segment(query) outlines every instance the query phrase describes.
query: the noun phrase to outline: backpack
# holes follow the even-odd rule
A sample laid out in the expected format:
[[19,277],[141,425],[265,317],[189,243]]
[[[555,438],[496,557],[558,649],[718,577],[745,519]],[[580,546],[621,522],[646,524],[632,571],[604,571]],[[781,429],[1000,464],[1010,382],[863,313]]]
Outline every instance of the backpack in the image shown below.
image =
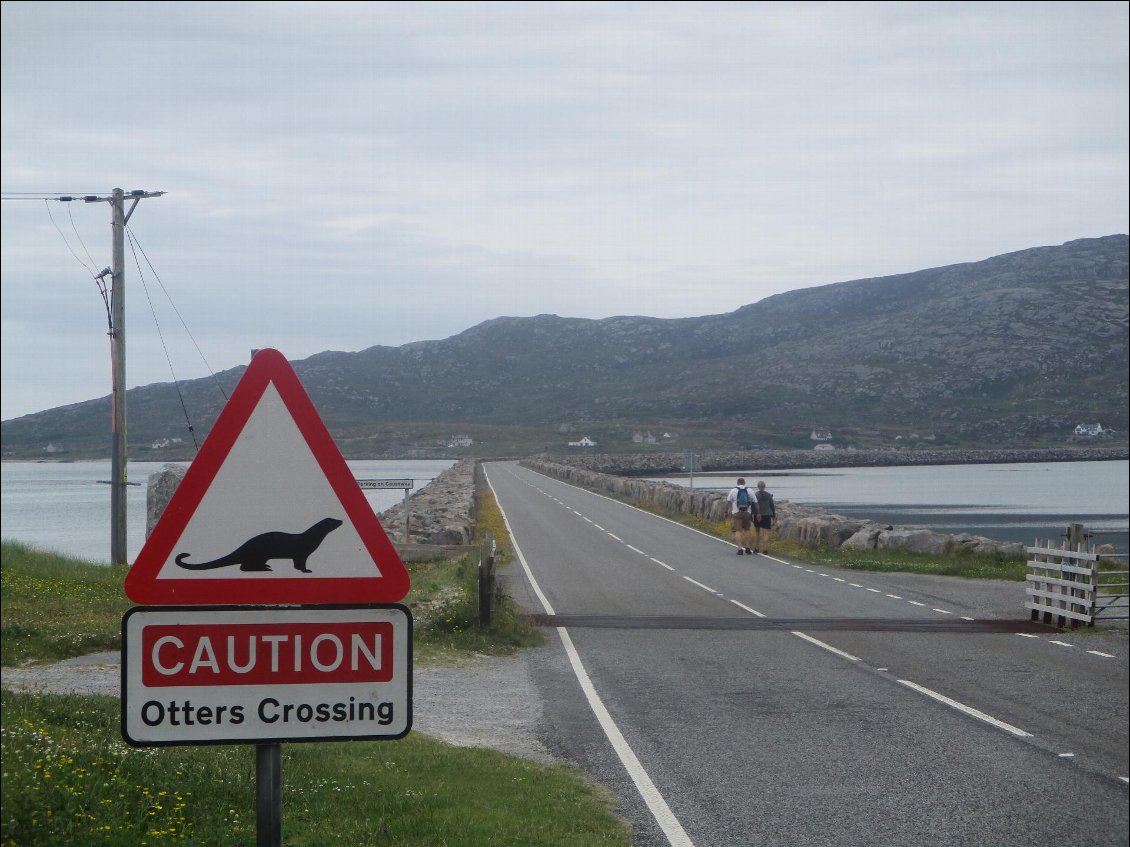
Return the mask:
[[748,511],[751,504],[751,495],[746,487],[739,487],[737,490],[737,494],[736,501],[739,511]]
[[755,493],[758,503],[759,509],[763,515],[775,516],[775,506],[773,496],[769,491],[759,491]]

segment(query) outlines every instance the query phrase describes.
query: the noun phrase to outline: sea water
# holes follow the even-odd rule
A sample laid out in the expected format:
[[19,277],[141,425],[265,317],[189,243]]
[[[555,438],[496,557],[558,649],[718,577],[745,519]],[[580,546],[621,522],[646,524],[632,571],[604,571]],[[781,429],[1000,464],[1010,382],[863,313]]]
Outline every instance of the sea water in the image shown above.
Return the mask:
[[[6,540],[17,540],[39,548],[98,562],[109,562],[112,518],[110,481],[112,473],[110,461],[83,462],[3,463],[0,472],[0,534]],[[130,462],[128,466],[127,507],[127,559],[132,562],[144,544],[146,521],[146,491],[149,476],[161,470],[165,463]],[[451,460],[347,461],[357,479],[410,479],[414,481],[413,491],[425,485],[455,463]],[[375,512],[379,513],[404,500],[404,489],[364,489],[364,493]],[[395,535],[399,526],[388,530]]]
[[740,475],[752,486],[762,479],[776,498],[853,517],[866,518],[893,525],[922,527],[953,534],[968,532],[1000,541],[1032,544],[1037,540],[1060,540],[1071,523],[1082,523],[1095,544],[1113,544],[1119,553],[1127,554],[1130,493],[1127,461],[953,465],[767,470],[750,469],[728,473],[662,478],[677,484],[728,492]]

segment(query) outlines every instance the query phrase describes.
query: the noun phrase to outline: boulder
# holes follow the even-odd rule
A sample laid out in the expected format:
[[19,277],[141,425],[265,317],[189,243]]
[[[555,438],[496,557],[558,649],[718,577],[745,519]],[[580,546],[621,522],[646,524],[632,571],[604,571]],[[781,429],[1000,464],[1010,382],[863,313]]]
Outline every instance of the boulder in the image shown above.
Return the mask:
[[147,487],[146,514],[146,539],[150,536],[173,494],[185,476],[187,469],[184,465],[166,464],[161,470],[149,476]]
[[934,555],[945,555],[953,549],[953,541],[951,536],[931,530],[898,527],[893,529],[880,532],[877,537],[875,549],[880,550],[887,549],[923,553]]

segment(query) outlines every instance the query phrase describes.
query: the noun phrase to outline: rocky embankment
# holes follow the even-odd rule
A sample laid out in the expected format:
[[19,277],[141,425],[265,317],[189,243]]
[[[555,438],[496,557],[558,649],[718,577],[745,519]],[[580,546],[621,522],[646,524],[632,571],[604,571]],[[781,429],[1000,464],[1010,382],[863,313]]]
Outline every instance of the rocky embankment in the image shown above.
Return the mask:
[[[999,542],[973,533],[952,535],[921,528],[892,526],[777,500],[779,537],[808,545],[852,549],[894,549],[940,555],[956,551],[1024,556],[1024,544]],[[728,512],[724,494],[638,478],[643,475],[675,471],[671,456],[622,456],[588,455],[565,464],[538,458],[522,461],[524,466],[570,483],[652,505],[669,512],[694,515],[716,523],[726,519]],[[402,503],[379,514],[380,521],[407,560],[432,557],[471,544],[475,533],[475,493],[478,464],[473,458],[457,462],[409,498],[409,544],[401,544],[404,521]],[[1126,459],[1125,448],[1107,450],[1007,451],[917,451],[893,454],[885,451],[844,451],[844,456],[808,451],[761,451],[745,454],[706,454],[701,457],[704,470],[744,467],[832,467],[900,464],[890,459],[907,457],[907,464],[931,464]],[[150,479],[150,526],[183,475],[183,469],[170,465]],[[593,467],[616,469],[614,473]]]
[[[1024,556],[1024,544],[1009,544],[970,534],[950,535],[920,528],[890,526],[862,519],[853,518],[777,500],[777,529],[780,537],[807,545],[855,549],[895,549],[939,555],[962,550],[978,553],[998,553],[1009,556]],[[666,511],[693,515],[715,522],[724,521],[729,513],[724,493],[688,488],[665,482],[656,482],[598,472],[579,467],[534,459],[521,462],[523,466],[570,483],[652,505]]]
[[[404,508],[403,502],[381,513],[378,517],[387,534],[408,558],[410,552],[439,555],[449,548],[470,545],[475,533],[475,478],[477,462],[467,459],[458,462],[409,497],[409,543],[403,546]],[[159,472],[149,476],[147,492],[147,538],[164,509],[187,472],[183,465],[167,464]]]
[[[409,499],[409,545],[438,547],[465,546],[471,544],[475,531],[475,481],[477,462],[472,459],[464,459],[444,471],[425,486],[413,493]],[[399,541],[403,534],[404,514],[403,502],[379,514],[379,520],[390,537]]]

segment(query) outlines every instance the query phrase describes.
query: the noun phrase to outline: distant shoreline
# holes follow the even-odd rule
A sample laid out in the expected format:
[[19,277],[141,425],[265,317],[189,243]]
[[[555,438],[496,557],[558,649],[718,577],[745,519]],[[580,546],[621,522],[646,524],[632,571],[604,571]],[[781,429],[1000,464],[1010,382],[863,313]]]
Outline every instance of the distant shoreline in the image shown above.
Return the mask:
[[[1039,463],[1046,462],[1113,461],[1130,460],[1130,446],[1124,445],[1095,447],[972,449],[917,449],[895,450],[886,449],[786,450],[712,450],[694,451],[696,463],[694,473],[711,473],[741,470],[761,470],[948,465]],[[579,452],[566,455],[540,455],[535,457],[599,472],[623,476],[668,475],[687,473],[685,463],[689,450],[651,453],[605,453]],[[109,458],[11,458],[0,459],[1,464],[73,464],[85,462],[110,462]],[[378,457],[344,457],[348,461],[459,461],[451,456],[423,457],[416,455],[398,458],[385,455]],[[130,462],[189,464],[192,458],[167,458],[137,457]],[[479,461],[503,461],[522,457],[480,457]]]
[[[734,471],[942,465],[1001,464],[1096,461],[1117,461],[1130,459],[1130,448],[1124,445],[1096,448],[905,450],[833,450],[829,451],[797,450],[703,451],[695,453],[695,473],[716,473]],[[553,461],[602,473],[623,476],[687,474],[685,453],[668,454],[594,454],[560,457],[553,457]]]

